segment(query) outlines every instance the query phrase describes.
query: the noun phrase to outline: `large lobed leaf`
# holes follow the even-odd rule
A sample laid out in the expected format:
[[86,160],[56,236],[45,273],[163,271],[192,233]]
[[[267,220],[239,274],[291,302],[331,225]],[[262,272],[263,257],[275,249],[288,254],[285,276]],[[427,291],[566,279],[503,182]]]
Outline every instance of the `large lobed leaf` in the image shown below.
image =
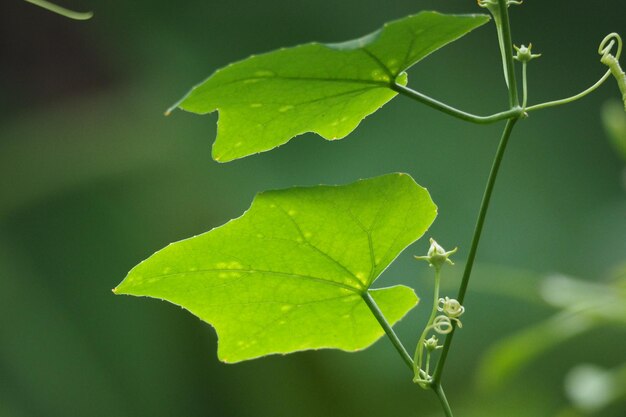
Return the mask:
[[[115,293],[160,298],[181,306],[215,327],[219,337],[218,357],[225,362],[235,362],[275,353],[287,353],[306,349],[335,348],[352,351],[367,347],[383,335],[383,331],[361,297],[373,282],[403,249],[423,235],[436,217],[436,208],[427,191],[406,174],[392,174],[341,186],[322,186],[271,191],[257,195],[248,211],[243,216],[204,234],[168,246],[134,268],[116,289]],[[403,285],[370,291],[391,324],[401,319],[419,301],[412,289]]]
[[397,94],[389,87],[394,83],[407,84],[404,71],[434,51],[455,40],[487,22],[490,18],[485,15],[445,15],[434,12],[424,12],[383,25],[382,29],[359,39],[339,44],[312,43],[254,56],[216,71],[211,77],[191,90],[176,106],[191,112],[204,114],[219,110],[220,114],[216,141],[213,148],[214,160],[225,162],[272,149],[305,132],[314,132],[329,140],[341,139],[355,129],[362,119],[374,112]]

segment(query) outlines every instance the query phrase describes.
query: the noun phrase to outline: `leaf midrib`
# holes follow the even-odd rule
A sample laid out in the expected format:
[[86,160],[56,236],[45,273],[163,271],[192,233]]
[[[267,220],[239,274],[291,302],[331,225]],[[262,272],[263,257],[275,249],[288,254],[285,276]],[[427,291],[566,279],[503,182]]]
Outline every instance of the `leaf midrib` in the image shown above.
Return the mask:
[[317,283],[334,286],[345,289],[360,295],[368,289],[362,289],[338,282],[308,275],[276,271],[253,269],[242,269],[208,268],[206,269],[198,269],[191,271],[184,271],[158,275],[152,275],[148,278],[159,279],[182,275],[193,275],[203,273],[213,273],[227,272],[250,273],[271,274],[283,276],[296,279],[306,279]]
[[[334,82],[350,84],[371,84],[380,87],[389,87],[393,84],[393,80],[388,82],[386,81],[379,81],[371,79],[340,78],[320,77],[304,77],[294,76],[276,75],[274,76],[248,77],[220,83],[218,87],[228,86],[232,84],[242,83],[253,80],[273,80],[296,81],[300,81],[309,82],[313,81],[324,82]],[[396,76],[391,78],[398,77]]]

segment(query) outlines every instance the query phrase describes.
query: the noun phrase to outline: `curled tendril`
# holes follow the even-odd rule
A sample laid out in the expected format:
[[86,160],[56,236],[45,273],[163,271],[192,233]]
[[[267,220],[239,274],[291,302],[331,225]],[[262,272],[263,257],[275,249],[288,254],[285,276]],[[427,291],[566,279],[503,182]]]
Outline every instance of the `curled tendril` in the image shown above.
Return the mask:
[[[436,332],[443,335],[446,335],[452,332],[453,328],[452,319],[444,315],[440,315],[435,318],[431,327]],[[460,324],[460,321],[456,321]]]
[[452,319],[457,319],[464,313],[465,309],[456,299],[452,299],[448,297],[440,298],[438,305],[437,310],[444,313],[447,316]]
[[599,45],[598,52],[602,57],[603,59],[607,56],[611,55],[610,53],[616,43],[617,43],[617,49],[616,53],[613,57],[616,59],[619,59],[621,55],[623,44],[622,40],[620,35],[614,32],[606,36]]
[[[619,34],[615,33],[611,33],[603,39],[598,48],[598,52],[601,56],[600,61],[609,68],[606,72],[595,84],[583,91],[573,96],[558,100],[551,101],[531,106],[526,108],[526,112],[567,104],[587,96],[598,88],[612,75],[613,75],[617,82],[622,95],[625,111],[626,109],[626,75],[622,69],[618,61],[621,55],[623,44],[622,40]],[[617,44],[617,49],[614,56],[611,52]]]
[[[619,59],[621,55],[623,44],[620,35],[616,33],[611,33],[605,37],[598,48],[598,52],[601,56],[601,62],[605,65],[609,67],[609,71],[614,77],[617,80],[618,86],[621,92],[625,110],[626,110],[626,75],[620,66]],[[611,54],[611,52],[617,43],[617,49],[615,55]]]

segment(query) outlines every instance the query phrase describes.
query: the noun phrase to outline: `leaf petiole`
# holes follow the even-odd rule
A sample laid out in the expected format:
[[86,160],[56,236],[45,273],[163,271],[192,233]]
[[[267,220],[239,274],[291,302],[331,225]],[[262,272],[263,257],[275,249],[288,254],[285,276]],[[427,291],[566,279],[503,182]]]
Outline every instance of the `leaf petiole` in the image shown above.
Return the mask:
[[523,113],[521,107],[515,107],[509,110],[497,113],[487,116],[478,116],[455,108],[408,87],[398,84],[392,84],[390,88],[398,93],[415,100],[451,116],[469,122],[477,124],[489,124],[519,116]]
[[403,344],[395,333],[391,325],[389,324],[384,315],[373,298],[368,291],[364,291],[361,295],[362,298],[375,317],[398,352],[408,367],[412,370],[414,369],[414,363]]

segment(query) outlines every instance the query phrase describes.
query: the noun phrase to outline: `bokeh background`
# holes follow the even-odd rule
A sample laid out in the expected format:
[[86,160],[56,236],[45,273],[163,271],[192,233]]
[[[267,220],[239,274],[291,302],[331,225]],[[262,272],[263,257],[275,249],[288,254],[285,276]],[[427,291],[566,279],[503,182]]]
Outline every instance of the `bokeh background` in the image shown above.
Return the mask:
[[[215,134],[216,114],[204,117],[178,112],[163,118],[164,110],[217,68],[251,54],[311,41],[334,42],[354,38],[377,29],[382,23],[428,8],[446,12],[481,12],[474,0],[330,0],[146,1],[66,0],[63,5],[96,12],[91,21],[73,22],[19,0],[4,0],[0,6],[0,416],[151,416],[300,416],[441,416],[434,394],[417,389],[387,339],[362,352],[317,351],[227,365],[216,360],[216,336],[211,327],[172,305],[154,300],[114,296],[110,291],[133,266],[167,244],[208,230],[242,214],[257,191],[294,185],[335,184],[395,171],[407,172],[430,190],[441,214],[429,233],[446,247],[459,246],[458,264],[444,279],[451,296],[467,251],[482,191],[502,126],[469,126],[400,96],[370,117],[347,139],[331,143],[308,133],[273,151],[223,165],[210,160],[210,146]],[[608,100],[620,98],[612,80],[589,98],[568,106],[532,114],[515,132],[499,178],[480,250],[462,331],[457,334],[443,380],[457,416],[622,417],[626,414],[626,323],[623,264],[626,260],[626,192],[622,180],[624,161],[608,139],[600,116]],[[511,10],[515,43],[531,43],[544,56],[530,65],[531,103],[563,97],[585,89],[604,72],[595,49],[604,35],[614,30],[626,35],[626,3],[622,0],[587,2],[529,0]],[[494,27],[489,24],[428,58],[410,71],[410,86],[477,114],[501,111],[507,103]],[[410,258],[427,250],[426,238],[409,248],[378,284],[406,283],[429,301],[432,281],[429,269]],[[427,300],[396,327],[402,339],[412,350],[429,309]]]

